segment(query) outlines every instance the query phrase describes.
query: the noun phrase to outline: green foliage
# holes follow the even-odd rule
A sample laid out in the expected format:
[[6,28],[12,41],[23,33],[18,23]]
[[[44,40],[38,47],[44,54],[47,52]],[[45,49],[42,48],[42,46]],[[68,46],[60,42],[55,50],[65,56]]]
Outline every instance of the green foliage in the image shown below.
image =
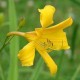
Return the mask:
[[[17,62],[18,58],[17,60],[17,55],[19,48],[19,44],[18,37],[14,37],[11,41],[10,45],[9,49],[10,47],[10,63],[9,68],[8,79],[6,80],[18,80],[18,69]],[[9,30],[11,31],[16,30],[17,26],[18,26],[17,23],[17,19],[16,12],[15,5],[13,0],[8,0],[9,6],[8,10],[9,12]],[[12,28],[12,26],[13,26],[13,27]]]

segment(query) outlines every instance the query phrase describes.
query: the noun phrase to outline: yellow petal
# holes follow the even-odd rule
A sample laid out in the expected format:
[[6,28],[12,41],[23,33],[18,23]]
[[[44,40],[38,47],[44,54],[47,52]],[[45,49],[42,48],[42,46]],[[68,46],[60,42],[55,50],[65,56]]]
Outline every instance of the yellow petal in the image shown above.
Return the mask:
[[59,29],[61,30],[52,31],[48,31],[42,30],[44,31],[40,32],[41,30],[40,29],[36,29],[37,34],[39,31],[39,35],[40,33],[41,35],[38,41],[37,42],[40,46],[48,51],[48,50],[52,51],[50,50],[55,50],[68,49],[70,48],[68,44],[67,38],[66,37],[66,33],[62,31],[64,30]]
[[70,48],[68,44],[67,37],[66,39],[66,34],[67,33],[63,32],[63,30],[60,30],[56,31],[52,33],[51,32],[46,34],[45,33],[43,37],[47,38],[48,40],[48,44],[52,46],[50,46],[51,48],[51,49],[55,50],[68,49]]
[[[56,30],[64,29],[72,25],[73,21],[71,17],[69,17],[69,18],[62,22],[56,25],[52,26],[48,28],[46,28],[42,31],[44,31],[44,33],[53,32],[58,31]],[[43,28],[36,28],[35,30],[40,32],[42,29]]]
[[55,8],[52,6],[50,5],[45,6],[43,9],[38,9],[40,13],[40,22],[42,26],[43,27],[47,27],[53,23],[53,15],[55,11]]
[[57,66],[53,60],[48,54],[45,50],[42,49],[38,46],[36,46],[36,48],[44,60],[48,67],[52,76],[54,74],[57,72]]
[[37,37],[37,33],[36,35],[35,31],[31,31],[33,32],[26,32],[24,36],[25,36],[25,38],[29,41],[34,41]]
[[22,66],[32,66],[33,64],[34,59],[35,55],[35,51],[34,42],[32,42],[28,43],[25,47],[24,45],[24,48],[20,50],[18,56],[22,64]]
[[69,18],[62,22],[49,28],[47,28],[46,27],[45,32],[47,31],[51,31],[49,32],[54,31],[61,29],[64,29],[72,25],[73,21],[71,17],[69,17]]

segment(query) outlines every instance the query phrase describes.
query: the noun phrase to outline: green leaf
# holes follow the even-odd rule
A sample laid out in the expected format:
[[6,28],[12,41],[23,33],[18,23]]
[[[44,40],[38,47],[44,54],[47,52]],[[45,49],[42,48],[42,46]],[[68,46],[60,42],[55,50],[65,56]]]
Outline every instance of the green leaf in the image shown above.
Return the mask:
[[[19,48],[19,44],[18,37],[14,37],[11,41],[10,46],[10,61],[9,70],[8,79],[6,80],[18,80],[18,72],[17,59],[17,55]],[[15,7],[14,0],[8,0],[9,6],[9,24],[10,22],[9,29],[11,31],[15,31],[17,28],[17,19]]]

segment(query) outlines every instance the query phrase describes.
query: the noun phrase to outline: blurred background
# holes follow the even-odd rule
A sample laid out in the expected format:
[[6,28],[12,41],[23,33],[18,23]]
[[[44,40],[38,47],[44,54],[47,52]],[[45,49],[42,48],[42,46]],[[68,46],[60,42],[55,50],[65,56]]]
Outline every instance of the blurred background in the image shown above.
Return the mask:
[[[17,13],[17,16],[18,22],[22,16],[23,17],[25,18],[25,25],[19,30],[23,32],[32,31],[36,29],[34,28],[40,27],[40,20],[39,15],[38,8],[42,8],[46,5],[49,4],[55,7],[56,9],[56,11],[54,17],[54,25],[66,19],[70,16],[72,17],[74,22],[73,23],[70,28],[65,29],[65,31],[67,35],[68,41],[71,48],[69,50],[63,51],[53,51],[49,53],[50,55],[55,61],[58,66],[58,72],[53,76],[50,75],[50,73],[43,60],[41,60],[41,56],[40,56],[37,51],[36,54],[34,64],[32,67],[22,67],[20,62],[18,59],[18,80],[80,80],[80,0],[14,0],[15,2],[16,9]],[[5,40],[6,36],[6,35],[9,31],[9,23],[8,16],[9,18],[8,12],[8,8],[9,8],[8,4],[8,0],[0,0],[0,46],[1,48]],[[3,77],[7,78],[9,69],[10,54],[9,49],[9,44],[1,51],[0,56],[0,80],[7,80]],[[24,47],[27,43],[27,42],[24,38],[20,37],[19,38],[19,50]],[[12,27],[14,27],[13,25]]]

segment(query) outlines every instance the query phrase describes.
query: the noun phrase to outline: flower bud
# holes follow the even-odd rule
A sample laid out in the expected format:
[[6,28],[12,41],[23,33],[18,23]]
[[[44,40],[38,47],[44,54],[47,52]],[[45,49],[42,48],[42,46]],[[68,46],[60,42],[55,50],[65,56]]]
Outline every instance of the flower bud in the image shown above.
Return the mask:
[[19,25],[18,23],[19,28],[23,27],[25,24],[25,18],[23,17],[21,17],[19,21]]
[[0,26],[4,21],[4,14],[2,13],[0,13]]

